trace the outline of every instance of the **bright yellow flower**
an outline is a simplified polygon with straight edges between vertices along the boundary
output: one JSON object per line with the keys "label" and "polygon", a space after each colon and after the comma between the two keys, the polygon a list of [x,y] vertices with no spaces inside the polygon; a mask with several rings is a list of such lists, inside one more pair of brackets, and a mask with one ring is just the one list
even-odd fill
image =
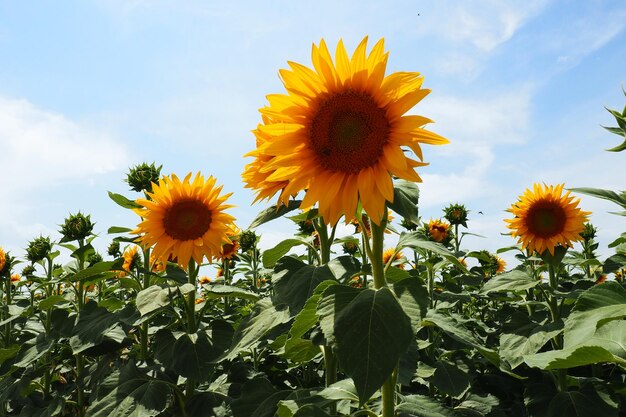
{"label": "bright yellow flower", "polygon": [[2,271],[6,263],[6,255],[3,249],[0,246],[0,271]]}
{"label": "bright yellow flower", "polygon": [[507,227],[512,230],[511,235],[518,238],[518,242],[522,244],[523,249],[542,253],[547,250],[554,255],[554,248],[558,245],[571,247],[573,241],[581,240],[580,232],[584,229],[584,223],[588,221],[587,216],[592,213],[582,211],[578,206],[580,200],[570,195],[569,190],[563,194],[564,184],[553,186],[542,185],[535,183],[532,190],[527,188],[523,195],[507,210],[516,216],[512,219],[506,219]]}
{"label": "bright yellow flower", "polygon": [[239,236],[241,232],[239,228],[233,224],[230,228],[230,230],[227,234],[231,242],[227,243],[222,246],[222,250],[221,257],[224,259],[232,259],[236,254],[240,247],[239,240]]}
{"label": "bright yellow flower", "polygon": [[12,274],[10,277],[11,284],[12,283],[16,283],[20,281],[21,280],[21,276],[18,274]]}
{"label": "bright yellow flower", "polygon": [[[420,115],[404,115],[431,91],[421,88],[423,78],[418,72],[399,72],[385,76],[388,54],[381,39],[367,55],[367,37],[358,46],[350,59],[341,40],[337,45],[334,63],[324,39],[312,49],[313,69],[289,61],[290,68],[279,71],[287,93],[268,95],[269,106],[260,109],[264,119],[255,132],[258,148],[247,155],[256,159],[245,167],[243,177],[246,187],[256,190],[256,200],[270,198],[280,190],[279,203],[287,204],[291,196],[307,190],[300,208],[307,209],[318,203],[319,212],[328,223],[336,223],[343,214],[348,220],[354,217],[359,202],[373,221],[380,225],[386,202],[393,200],[393,176],[416,182],[422,181],[415,171],[416,167],[424,166],[421,144],[448,144],[446,139],[422,127],[432,121]],[[405,154],[410,149],[419,160],[411,159]]]}
{"label": "bright yellow flower", "polygon": [[127,273],[130,272],[135,265],[138,258],[138,251],[139,247],[136,245],[132,245],[127,247],[123,255],[124,262],[122,267]]}
{"label": "bright yellow flower", "polygon": [[133,232],[141,235],[137,240],[145,247],[154,246],[153,253],[155,258],[165,263],[171,258],[176,260],[179,266],[186,269],[191,257],[200,265],[205,257],[210,261],[220,257],[223,245],[231,242],[228,236],[234,218],[223,211],[233,206],[224,203],[232,193],[221,195],[222,186],[215,187],[216,180],[211,176],[205,181],[204,177],[198,173],[192,181],[190,172],[182,182],[176,175],[164,176],[148,195],[151,199],[138,199],[137,203],[144,207],[134,210],[143,220]]}
{"label": "bright yellow flower", "polygon": [[151,254],[150,257],[150,263],[152,267],[152,272],[158,272],[156,273],[162,272],[166,270],[166,262],[164,262],[155,258],[153,254]]}
{"label": "bright yellow flower", "polygon": [[199,281],[200,285],[209,284],[211,283],[211,279],[210,278],[206,276],[203,276],[199,278]]}
{"label": "bright yellow flower", "polygon": [[[403,254],[400,252],[395,253],[395,248],[389,248],[383,251],[383,264],[386,265],[392,260],[391,262],[394,262],[399,261],[403,258]],[[402,263],[398,263],[397,265],[393,265],[401,269],[404,269],[404,264]]]}
{"label": "bright yellow flower", "polygon": [[438,219],[430,219],[428,227],[429,233],[433,240],[438,242],[442,242],[446,240],[449,234],[449,230],[450,226],[449,224]]}
{"label": "bright yellow flower", "polygon": [[505,272],[507,263],[503,259],[496,255],[494,255],[497,263],[496,274],[499,274]]}

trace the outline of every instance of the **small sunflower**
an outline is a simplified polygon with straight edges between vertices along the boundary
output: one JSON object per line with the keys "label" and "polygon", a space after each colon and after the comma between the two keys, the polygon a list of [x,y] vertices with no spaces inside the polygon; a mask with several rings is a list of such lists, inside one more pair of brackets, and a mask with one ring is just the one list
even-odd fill
{"label": "small sunflower", "polygon": [[553,186],[542,185],[535,183],[532,190],[527,188],[522,196],[507,210],[513,214],[516,218],[504,220],[508,223],[507,227],[512,230],[511,235],[518,238],[518,242],[522,244],[523,249],[536,252],[540,254],[547,250],[553,255],[555,247],[559,245],[568,247],[572,247],[572,242],[583,239],[580,234],[584,229],[584,225],[590,212],[583,212],[578,206],[580,200],[570,195],[569,191],[563,193],[564,184]]}
{"label": "small sunflower", "polygon": [[240,247],[239,238],[241,231],[238,227],[233,224],[230,228],[230,230],[227,234],[230,240],[230,243],[223,244],[222,247],[221,258],[230,260],[235,257]]}
{"label": "small sunflower", "polygon": [[400,269],[404,269],[403,254],[400,252],[396,252],[395,248],[389,248],[383,251],[383,264],[386,265],[391,261],[392,265]]}
{"label": "small sunflower", "polygon": [[16,284],[21,281],[21,275],[19,274],[13,274],[10,276],[10,280],[11,284]]}
{"label": "small sunflower", "polygon": [[207,276],[203,276],[199,278],[199,283],[200,285],[209,284],[211,283],[211,279]]}
{"label": "small sunflower", "polygon": [[150,199],[137,199],[137,203],[144,207],[134,210],[143,220],[133,232],[140,235],[137,240],[145,247],[154,246],[153,253],[155,258],[165,263],[170,259],[175,259],[179,266],[186,269],[191,257],[200,265],[205,257],[210,261],[221,256],[222,245],[232,243],[228,236],[234,218],[224,211],[232,206],[224,203],[232,193],[221,195],[222,186],[215,187],[216,180],[211,176],[205,181],[204,177],[198,173],[192,181],[190,172],[182,182],[176,175],[164,176],[158,183],[153,185],[153,191],[147,193]]}
{"label": "small sunflower", "polygon": [[[306,209],[318,204],[318,211],[328,223],[336,223],[343,214],[348,221],[355,215],[359,201],[374,223],[381,224],[386,202],[393,201],[393,176],[415,182],[421,181],[414,168],[424,166],[421,144],[447,144],[447,139],[422,128],[432,120],[421,116],[404,114],[424,98],[430,91],[422,88],[423,77],[418,72],[398,72],[385,76],[388,54],[384,49],[384,39],[379,40],[367,56],[367,36],[349,58],[342,41],[338,43],[334,61],[323,39],[312,50],[313,69],[297,63],[289,62],[290,69],[279,70],[287,94],[268,95],[269,105],[259,110],[263,116],[263,121],[254,132],[258,147],[247,155],[256,159],[247,165],[242,176],[247,187],[256,190],[256,200],[270,198],[280,191],[279,202],[286,205],[291,196],[306,189],[301,208]],[[418,160],[411,159],[405,153],[406,149],[412,151]]]}
{"label": "small sunflower", "polygon": [[150,256],[150,263],[152,270],[152,272],[156,272],[157,273],[162,272],[166,270],[166,263],[161,260],[156,259],[152,253]]}
{"label": "small sunflower", "polygon": [[0,272],[2,272],[5,266],[6,262],[6,255],[2,247],[0,247]]}
{"label": "small sunflower", "polygon": [[430,237],[435,241],[441,243],[448,239],[450,232],[450,224],[439,219],[431,219],[428,225],[428,229]]}
{"label": "small sunflower", "polygon": [[496,255],[494,255],[496,262],[497,265],[496,270],[496,274],[499,274],[505,272],[507,263],[503,259]]}
{"label": "small sunflower", "polygon": [[138,251],[139,247],[136,245],[132,245],[125,249],[123,256],[124,262],[122,267],[126,273],[130,273],[136,265],[139,260],[139,255]]}

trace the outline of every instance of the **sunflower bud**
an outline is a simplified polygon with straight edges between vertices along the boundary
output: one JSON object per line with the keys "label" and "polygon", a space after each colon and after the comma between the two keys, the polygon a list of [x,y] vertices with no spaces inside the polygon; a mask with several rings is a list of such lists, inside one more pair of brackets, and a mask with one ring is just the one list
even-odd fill
{"label": "sunflower bud", "polygon": [[400,221],[400,225],[405,229],[409,231],[416,231],[419,225],[415,223],[404,218]]}
{"label": "sunflower bud", "polygon": [[239,241],[240,247],[242,252],[246,253],[250,251],[255,247],[258,240],[258,236],[256,234],[253,230],[245,230],[240,236]]}
{"label": "sunflower bud", "polygon": [[33,265],[28,265],[23,268],[22,273],[23,276],[28,277],[34,274],[36,269],[35,268]]}
{"label": "sunflower bud", "polygon": [[443,209],[445,219],[452,225],[461,225],[467,228],[467,217],[469,212],[464,205],[460,204],[451,204]]}
{"label": "sunflower bud", "polygon": [[103,258],[99,253],[95,252],[96,253],[92,253],[88,258],[87,263],[88,261],[88,266],[90,267],[98,263],[103,261]]}
{"label": "sunflower bud", "polygon": [[77,214],[69,216],[61,227],[60,233],[63,235],[61,242],[65,242],[84,239],[91,234],[94,226],[90,219],[90,215],[84,215],[79,212]]}
{"label": "sunflower bud", "polygon": [[49,237],[41,236],[29,242],[26,250],[27,254],[27,259],[33,263],[37,262],[44,259],[48,257],[52,249],[52,246]]}
{"label": "sunflower bud", "polygon": [[359,247],[357,243],[353,241],[345,241],[342,246],[343,252],[350,255],[354,255],[359,249]]}
{"label": "sunflower bud", "polygon": [[119,241],[113,241],[108,247],[107,251],[108,255],[114,257],[114,258],[118,258],[121,256],[120,245]]}
{"label": "sunflower bud", "polygon": [[306,220],[304,221],[298,222],[298,226],[300,233],[307,236],[311,235],[315,232],[315,228],[312,221],[310,220]]}
{"label": "sunflower bud", "polygon": [[130,186],[132,190],[139,192],[145,191],[152,192],[152,183],[157,183],[160,177],[160,173],[162,166],[156,167],[154,163],[150,164],[142,163],[130,169],[127,175],[127,179],[125,180]]}
{"label": "sunflower bud", "polygon": [[585,223],[583,227],[583,229],[580,233],[580,235],[583,239],[584,240],[588,242],[596,237],[597,229],[590,223]]}

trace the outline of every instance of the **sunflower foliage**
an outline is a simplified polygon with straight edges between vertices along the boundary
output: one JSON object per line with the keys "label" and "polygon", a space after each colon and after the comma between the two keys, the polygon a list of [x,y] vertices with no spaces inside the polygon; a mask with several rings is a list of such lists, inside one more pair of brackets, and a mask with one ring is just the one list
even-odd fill
{"label": "sunflower foliage", "polygon": [[[472,231],[472,210],[457,202],[442,208],[443,218],[422,218],[418,210],[419,190],[414,181],[390,177],[391,190],[378,189],[377,200],[363,204],[352,196],[324,199],[323,207],[289,196],[305,183],[299,176],[294,186],[283,175],[295,160],[277,154],[281,147],[264,144],[245,174],[263,198],[281,192],[278,204],[262,211],[247,229],[238,228],[215,177],[160,175],[161,166],[142,164],[130,170],[142,183],[131,197],[109,192],[113,207],[137,213],[136,225],[110,226],[107,233],[96,237],[91,216],[78,212],[61,223],[60,238],[35,236],[21,254],[0,251],[0,416],[70,416],[361,417],[491,417],[626,416],[626,232],[613,242],[598,242],[592,215],[582,210],[574,192],[559,185],[534,184],[509,209],[508,227],[515,245],[489,252]],[[387,59],[379,43],[369,65],[361,61],[362,45],[355,59],[363,72],[347,81],[352,62],[339,46],[339,79],[346,85],[373,88]],[[256,228],[281,217],[293,222],[293,235],[269,247]],[[265,109],[264,125],[256,133],[261,144],[272,140],[277,116],[268,109],[283,110],[280,99]],[[369,173],[360,181],[353,166],[339,176],[351,192],[371,188]],[[331,79],[330,57],[321,45],[316,51],[316,71]],[[423,95],[414,75],[408,74],[414,95],[391,106],[397,112]],[[415,130],[422,140],[431,136],[411,119],[395,127]],[[620,194],[603,191],[594,194],[623,204]],[[291,71],[303,77],[314,74],[294,64]],[[613,252],[606,260],[597,255],[606,243]],[[395,87],[388,90],[389,98],[406,91]],[[317,180],[329,186],[328,171]],[[388,154],[381,165],[397,163]],[[276,176],[259,167],[269,163]],[[288,86],[298,81],[285,72]],[[371,104],[362,94],[356,102]]]}

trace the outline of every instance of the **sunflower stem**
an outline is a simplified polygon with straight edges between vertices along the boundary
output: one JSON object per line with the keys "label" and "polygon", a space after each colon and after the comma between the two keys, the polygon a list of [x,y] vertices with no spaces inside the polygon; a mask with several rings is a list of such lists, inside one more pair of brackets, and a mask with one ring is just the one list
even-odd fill
{"label": "sunflower stem", "polygon": [[[146,321],[141,324],[140,333],[140,357],[142,360],[146,360],[148,356],[148,337],[149,323],[150,322]],[[150,248],[148,248],[143,251],[144,264],[146,267],[143,273],[143,280],[142,291],[150,286],[150,271],[152,270],[152,266],[150,260]]]}
{"label": "sunflower stem", "polygon": [[[196,284],[199,267],[198,269],[193,258],[190,258],[188,266],[188,281],[194,288],[188,293],[187,306],[187,333],[190,335],[196,332],[195,313]],[[193,396],[195,388],[195,381],[187,378],[185,392],[187,402]]]}
{"label": "sunflower stem", "polygon": [[[549,283],[552,290],[548,296],[548,305],[550,310],[552,322],[556,322],[560,320],[560,310],[555,292],[558,290],[558,275],[553,264],[548,263]],[[567,369],[557,369],[555,378],[557,389],[562,392],[567,392]],[[554,337],[552,343],[555,349],[559,350],[563,348],[563,337],[562,333],[560,333]]]}

